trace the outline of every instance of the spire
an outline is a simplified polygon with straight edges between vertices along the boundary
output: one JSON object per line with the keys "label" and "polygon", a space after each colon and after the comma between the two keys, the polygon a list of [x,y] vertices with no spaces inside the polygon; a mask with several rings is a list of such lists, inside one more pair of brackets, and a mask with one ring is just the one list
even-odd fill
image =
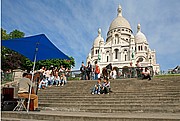
{"label": "spire", "polygon": [[118,11],[118,15],[116,16],[122,16],[122,10],[121,5],[119,5],[117,11]]}
{"label": "spire", "polygon": [[101,29],[99,27],[98,32],[98,36],[101,36]]}
{"label": "spire", "polygon": [[139,23],[137,26],[137,32],[140,32],[141,31],[141,27]]}

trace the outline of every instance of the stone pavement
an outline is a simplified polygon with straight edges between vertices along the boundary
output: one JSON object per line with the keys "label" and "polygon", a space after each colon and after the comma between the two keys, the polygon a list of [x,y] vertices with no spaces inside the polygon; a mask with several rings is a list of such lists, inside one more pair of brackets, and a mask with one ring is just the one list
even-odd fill
{"label": "stone pavement", "polygon": [[[6,111],[2,113],[2,115],[3,117],[9,115],[10,116],[16,115],[17,120],[21,118],[24,117],[24,119],[37,120],[41,120],[62,121],[66,119],[67,120],[74,121],[93,120],[97,120],[95,121],[102,120],[109,120],[113,121],[115,120],[119,121],[123,120],[132,121],[152,121],[156,120],[157,121],[180,121],[180,113],[103,113],[99,114],[99,113],[79,112],[71,112],[53,111],[45,111],[35,112],[31,111],[27,113],[28,112],[22,111],[24,112],[10,112]],[[2,120],[2,121],[6,119],[9,119],[7,118],[3,118]],[[29,118],[33,116],[33,119],[31,118]]]}

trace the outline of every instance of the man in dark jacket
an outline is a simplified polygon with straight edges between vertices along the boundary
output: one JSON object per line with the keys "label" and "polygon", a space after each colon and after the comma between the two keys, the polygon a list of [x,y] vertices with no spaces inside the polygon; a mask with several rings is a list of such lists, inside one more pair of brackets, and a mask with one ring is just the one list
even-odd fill
{"label": "man in dark jacket", "polygon": [[106,66],[106,67],[108,75],[109,79],[110,78],[110,74],[112,70],[112,64],[111,63]]}
{"label": "man in dark jacket", "polygon": [[92,66],[89,60],[87,67],[86,72],[87,70],[87,75],[89,81],[90,79],[92,70]]}
{"label": "man in dark jacket", "polygon": [[86,67],[84,66],[84,62],[82,62],[82,66],[80,67],[81,75],[81,80],[86,80]]}

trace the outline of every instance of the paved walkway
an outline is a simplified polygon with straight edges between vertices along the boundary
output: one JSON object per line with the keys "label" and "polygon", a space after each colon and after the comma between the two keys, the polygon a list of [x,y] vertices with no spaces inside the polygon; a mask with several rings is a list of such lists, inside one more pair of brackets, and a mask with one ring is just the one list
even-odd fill
{"label": "paved walkway", "polygon": [[[93,117],[106,118],[104,117],[109,118],[124,118],[131,119],[136,118],[136,119],[140,118],[138,119],[145,118],[152,119],[156,118],[157,120],[157,118],[162,119],[179,119],[180,121],[180,113],[97,113],[81,112],[71,112],[55,111],[42,111],[38,112],[31,111],[27,112],[30,114],[43,115],[59,116],[76,117]],[[24,111],[22,112],[13,112],[13,113],[17,113],[26,114],[28,113]],[[12,113],[12,111],[10,112]]]}

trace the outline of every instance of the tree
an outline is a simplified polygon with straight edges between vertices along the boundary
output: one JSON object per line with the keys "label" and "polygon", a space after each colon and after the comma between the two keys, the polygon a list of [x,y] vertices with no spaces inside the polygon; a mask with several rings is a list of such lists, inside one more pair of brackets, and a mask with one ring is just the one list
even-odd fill
{"label": "tree", "polygon": [[[24,56],[12,50],[5,47],[2,47],[1,53],[2,65],[2,69],[4,70],[13,69],[22,68],[20,69],[24,69],[27,67],[23,64],[26,63],[26,61],[29,61]],[[24,37],[25,34],[22,32],[18,30],[13,30],[15,31],[10,32],[10,34],[8,34],[5,32],[7,31],[2,28],[1,29],[1,39],[4,40],[17,38],[21,38]]]}
{"label": "tree", "polygon": [[9,36],[11,40],[12,39],[17,38],[21,38],[25,36],[26,35],[22,32],[16,29],[14,31],[10,32]]}
{"label": "tree", "polygon": [[36,63],[36,69],[39,69],[43,66],[47,68],[48,70],[53,64],[53,67],[61,68],[60,67],[62,64],[64,68],[69,68],[69,69],[75,66],[75,62],[73,57],[70,57],[70,60],[55,59],[42,60],[37,62]]}
{"label": "tree", "polygon": [[6,29],[5,31],[2,27],[1,30],[1,40],[5,40],[10,39],[9,35],[6,33]]}

